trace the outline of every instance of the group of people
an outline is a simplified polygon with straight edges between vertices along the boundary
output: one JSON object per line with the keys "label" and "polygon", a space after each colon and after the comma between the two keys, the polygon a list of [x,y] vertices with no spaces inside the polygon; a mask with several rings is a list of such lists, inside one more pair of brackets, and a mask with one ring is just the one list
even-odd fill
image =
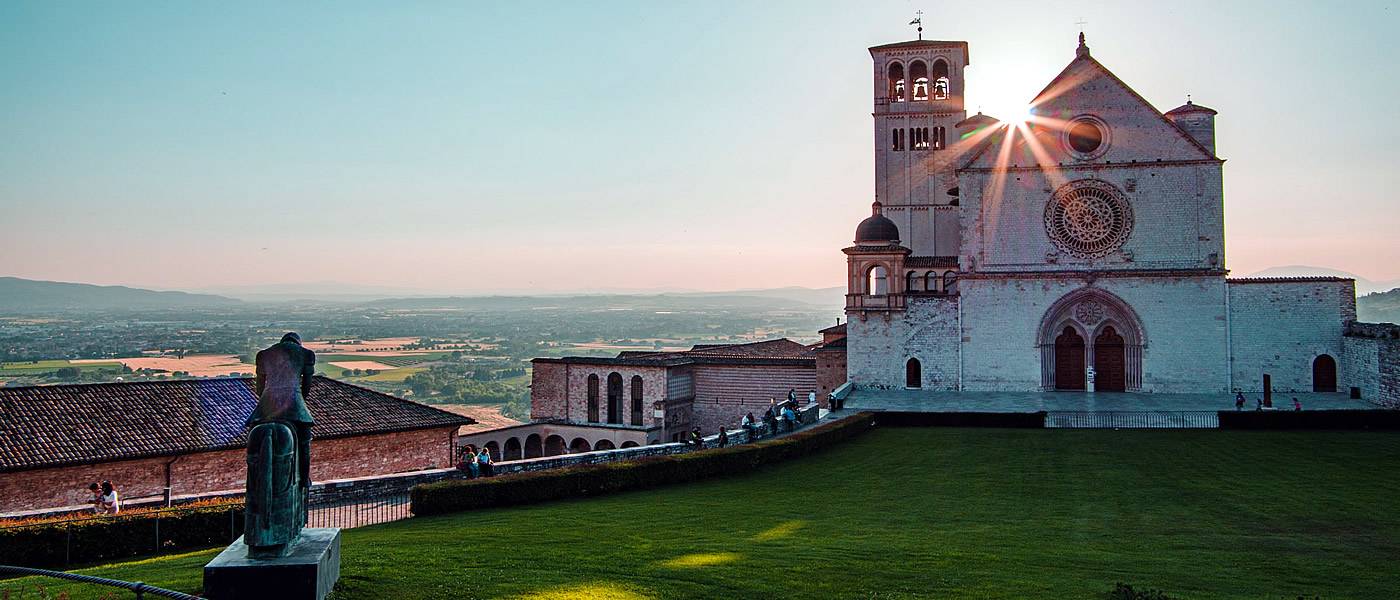
{"label": "group of people", "polygon": [[[1245,397],[1243,393],[1237,391],[1235,398],[1235,407],[1237,411],[1243,410],[1246,403]],[[1273,409],[1272,406],[1265,407],[1263,399],[1256,399],[1256,411],[1261,411],[1266,408]],[[1296,411],[1302,411],[1301,403],[1297,397],[1292,398],[1293,409]]]}
{"label": "group of people", "polygon": [[118,492],[110,481],[105,480],[100,483],[92,483],[87,487],[91,495],[91,503],[95,514],[117,515],[120,511],[120,496]]}
{"label": "group of people", "polygon": [[493,460],[489,449],[484,446],[478,449],[469,444],[462,450],[461,459],[458,464],[457,468],[468,473],[469,478],[490,477],[494,475]]}

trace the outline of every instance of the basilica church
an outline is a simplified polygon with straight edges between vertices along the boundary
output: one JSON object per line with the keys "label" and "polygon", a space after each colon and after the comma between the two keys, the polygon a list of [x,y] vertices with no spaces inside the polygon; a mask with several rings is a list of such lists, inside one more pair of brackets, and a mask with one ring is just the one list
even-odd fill
{"label": "basilica church", "polygon": [[920,40],[872,46],[875,194],[872,215],[859,224],[853,245],[847,248],[847,369],[850,383],[866,388],[987,391],[1042,391],[1065,390],[1183,393],[1255,391],[1266,385],[1277,391],[1346,391],[1343,332],[1356,317],[1354,281],[1340,278],[1237,279],[1228,277],[1224,231],[1223,159],[1217,157],[1214,130],[1216,111],[1190,101],[1163,114],[1095,58],[1082,35],[1071,61],[1031,102],[1030,117],[1006,122],[964,110],[965,73],[971,62],[967,42]]}

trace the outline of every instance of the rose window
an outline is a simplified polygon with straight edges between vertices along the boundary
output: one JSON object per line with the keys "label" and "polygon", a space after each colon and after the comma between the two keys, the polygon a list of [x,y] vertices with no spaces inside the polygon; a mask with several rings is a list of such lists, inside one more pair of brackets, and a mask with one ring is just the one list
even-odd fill
{"label": "rose window", "polygon": [[1121,247],[1131,232],[1133,219],[1131,207],[1118,190],[1108,183],[1095,180],[1085,180],[1070,183],[1058,190],[1047,205],[1044,218],[1047,234],[1057,247],[1063,251],[1080,258],[1096,258],[1104,256]]}

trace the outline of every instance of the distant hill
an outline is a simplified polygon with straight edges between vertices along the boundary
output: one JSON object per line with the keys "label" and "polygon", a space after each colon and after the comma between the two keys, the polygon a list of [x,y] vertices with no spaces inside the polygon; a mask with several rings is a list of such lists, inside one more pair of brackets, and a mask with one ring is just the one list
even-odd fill
{"label": "distant hill", "polygon": [[1358,320],[1365,322],[1381,322],[1400,323],[1400,289],[1393,289],[1386,292],[1380,292],[1358,297],[1357,302]]}
{"label": "distant hill", "polygon": [[1400,287],[1400,280],[1371,281],[1351,273],[1336,269],[1301,265],[1292,265],[1288,266],[1273,267],[1248,275],[1248,277],[1291,277],[1314,276],[1330,276],[1356,279],[1356,293],[1360,296],[1376,292],[1384,292]]}
{"label": "distant hill", "polygon": [[523,310],[566,309],[571,310],[689,310],[712,309],[745,310],[781,310],[788,309],[802,311],[820,310],[824,308],[840,310],[842,305],[820,306],[792,298],[748,294],[743,292],[708,294],[617,294],[538,296],[458,296],[415,298],[388,298],[362,303],[367,306],[404,309]]}
{"label": "distant hill", "polygon": [[0,277],[0,312],[31,312],[61,310],[110,310],[220,307],[241,304],[236,300],[219,296],[170,291],[157,291],[119,286],[101,286],[86,284],[30,280],[12,277]]}

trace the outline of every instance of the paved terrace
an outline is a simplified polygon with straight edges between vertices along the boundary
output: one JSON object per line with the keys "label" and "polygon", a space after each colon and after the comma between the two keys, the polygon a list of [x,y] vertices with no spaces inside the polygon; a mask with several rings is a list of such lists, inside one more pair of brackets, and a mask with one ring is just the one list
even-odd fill
{"label": "paved terrace", "polygon": [[[1186,394],[1055,392],[951,392],[916,390],[885,390],[861,388],[851,392],[846,401],[846,409],[880,411],[928,412],[1011,412],[1068,411],[1091,412],[1128,411],[1217,411],[1234,409],[1234,394]],[[1292,410],[1292,398],[1298,398],[1304,410],[1355,410],[1380,408],[1366,401],[1349,399],[1345,393],[1274,393],[1273,398],[1275,409]],[[1246,410],[1253,410],[1260,393],[1246,393]]]}

